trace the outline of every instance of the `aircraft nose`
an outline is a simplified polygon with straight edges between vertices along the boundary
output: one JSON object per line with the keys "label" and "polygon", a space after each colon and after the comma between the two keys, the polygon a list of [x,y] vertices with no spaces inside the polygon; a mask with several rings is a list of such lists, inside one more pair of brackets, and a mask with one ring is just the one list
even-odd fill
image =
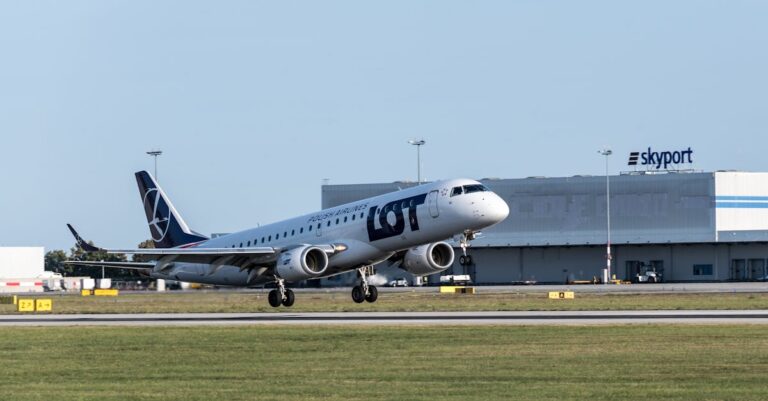
{"label": "aircraft nose", "polygon": [[494,198],[492,202],[492,207],[489,216],[494,220],[494,224],[502,221],[508,217],[510,211],[508,205],[502,198],[495,194]]}
{"label": "aircraft nose", "polygon": [[509,208],[506,202],[495,193],[487,197],[484,210],[483,209],[481,220],[483,227],[489,227],[499,223],[508,217],[509,213]]}

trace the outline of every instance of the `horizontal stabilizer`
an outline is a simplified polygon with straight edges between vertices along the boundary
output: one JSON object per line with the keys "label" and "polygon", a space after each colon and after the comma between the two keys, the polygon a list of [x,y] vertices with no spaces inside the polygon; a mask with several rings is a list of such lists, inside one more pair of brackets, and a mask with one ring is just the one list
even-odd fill
{"label": "horizontal stabilizer", "polygon": [[82,238],[76,231],[71,224],[67,224],[67,226],[75,238],[77,246],[81,249],[86,252],[95,252],[106,251],[103,249],[95,246],[88,243],[84,240]]}

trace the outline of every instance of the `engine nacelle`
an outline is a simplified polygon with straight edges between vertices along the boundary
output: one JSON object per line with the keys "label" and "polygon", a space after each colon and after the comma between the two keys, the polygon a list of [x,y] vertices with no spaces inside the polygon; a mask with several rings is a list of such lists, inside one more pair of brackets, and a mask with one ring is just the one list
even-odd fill
{"label": "engine nacelle", "polygon": [[454,259],[454,250],[450,245],[444,242],[439,242],[420,246],[408,250],[404,257],[402,268],[412,274],[419,276],[437,273],[445,270],[453,265]]}
{"label": "engine nacelle", "polygon": [[279,277],[289,282],[298,281],[315,278],[323,274],[328,267],[329,261],[327,254],[322,249],[312,246],[306,245],[291,249],[282,252],[277,262],[276,268],[276,272]]}

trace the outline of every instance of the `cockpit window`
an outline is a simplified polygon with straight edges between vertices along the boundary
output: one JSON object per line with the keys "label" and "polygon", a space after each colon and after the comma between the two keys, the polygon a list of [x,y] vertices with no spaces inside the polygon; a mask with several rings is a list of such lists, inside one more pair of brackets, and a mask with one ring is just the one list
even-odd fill
{"label": "cockpit window", "polygon": [[466,194],[476,192],[482,192],[487,191],[487,188],[480,184],[476,184],[474,185],[467,185],[463,187]]}
{"label": "cockpit window", "polygon": [[486,187],[480,184],[472,184],[474,185],[469,185],[454,187],[451,192],[451,197],[459,195],[472,193],[475,192],[481,192],[490,191]]}

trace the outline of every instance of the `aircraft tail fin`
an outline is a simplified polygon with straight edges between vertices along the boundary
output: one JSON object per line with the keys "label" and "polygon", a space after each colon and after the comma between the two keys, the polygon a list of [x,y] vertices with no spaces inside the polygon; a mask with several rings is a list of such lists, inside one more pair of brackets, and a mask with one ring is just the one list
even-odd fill
{"label": "aircraft tail fin", "polygon": [[189,229],[187,225],[163,191],[151,175],[145,171],[140,171],[135,174],[151,235],[156,248],[171,248],[207,240],[208,238]]}

